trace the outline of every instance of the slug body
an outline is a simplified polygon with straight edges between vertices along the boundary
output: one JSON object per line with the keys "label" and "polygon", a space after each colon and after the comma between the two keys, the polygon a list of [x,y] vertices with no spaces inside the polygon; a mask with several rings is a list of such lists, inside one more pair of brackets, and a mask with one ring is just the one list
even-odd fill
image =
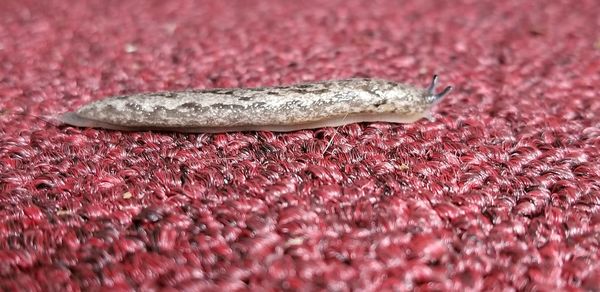
{"label": "slug body", "polygon": [[146,93],[112,97],[85,105],[76,111],[64,114],[60,119],[63,123],[73,126],[133,131],[153,130],[198,133],[209,133],[239,131],[271,131],[282,132],[325,127],[332,127],[361,122],[378,122],[411,123],[424,118],[430,118],[431,107],[452,89],[449,85],[440,93],[434,93],[438,76],[434,76],[430,86],[425,89],[378,79],[349,79],[275,87],[195,90],[172,92]]}

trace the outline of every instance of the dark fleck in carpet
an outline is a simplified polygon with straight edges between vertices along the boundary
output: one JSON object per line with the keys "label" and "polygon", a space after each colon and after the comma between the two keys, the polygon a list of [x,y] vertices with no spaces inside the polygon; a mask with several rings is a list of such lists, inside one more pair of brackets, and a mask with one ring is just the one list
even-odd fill
{"label": "dark fleck in carpet", "polygon": [[[115,1],[4,0],[0,2],[0,289],[9,291],[158,290],[165,288],[193,291],[277,290],[384,291],[427,290],[460,291],[598,291],[600,282],[600,2],[594,0],[570,1],[385,1],[381,0],[225,1]],[[54,116],[105,96],[137,92],[197,88],[276,85],[348,77],[374,77],[426,86],[434,73],[441,74],[440,86],[452,84],[457,88],[437,106],[434,123],[424,120],[408,125],[377,123],[277,134],[265,132],[218,134],[130,133],[67,127],[53,123]]]}

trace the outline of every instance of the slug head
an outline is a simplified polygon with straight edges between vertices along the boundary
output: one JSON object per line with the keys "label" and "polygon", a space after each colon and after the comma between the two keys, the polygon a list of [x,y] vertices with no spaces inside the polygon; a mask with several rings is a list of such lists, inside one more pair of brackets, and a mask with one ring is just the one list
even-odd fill
{"label": "slug head", "polygon": [[452,86],[448,86],[442,91],[438,93],[435,92],[438,80],[438,75],[434,75],[430,84],[426,91],[427,92],[427,96],[425,97],[426,101],[430,104],[434,104],[438,102],[454,88]]}
{"label": "slug head", "polygon": [[384,113],[392,113],[408,115],[421,115],[425,116],[429,115],[433,107],[445,96],[453,89],[452,85],[447,87],[439,93],[436,92],[436,88],[438,80],[438,76],[434,75],[430,85],[426,88],[404,84],[397,84],[385,90],[384,97],[387,102],[382,106],[377,105],[375,112]]}

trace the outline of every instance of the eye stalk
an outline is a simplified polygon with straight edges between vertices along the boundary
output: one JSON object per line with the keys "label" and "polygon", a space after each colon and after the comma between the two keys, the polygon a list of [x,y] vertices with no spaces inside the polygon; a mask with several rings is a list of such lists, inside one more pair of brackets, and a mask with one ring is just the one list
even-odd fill
{"label": "eye stalk", "polygon": [[435,90],[437,85],[438,79],[438,75],[434,75],[432,79],[432,81],[427,90],[428,94],[429,94],[428,98],[431,103],[436,102],[449,93],[453,88],[452,86],[447,86],[443,91],[439,93],[435,93]]}

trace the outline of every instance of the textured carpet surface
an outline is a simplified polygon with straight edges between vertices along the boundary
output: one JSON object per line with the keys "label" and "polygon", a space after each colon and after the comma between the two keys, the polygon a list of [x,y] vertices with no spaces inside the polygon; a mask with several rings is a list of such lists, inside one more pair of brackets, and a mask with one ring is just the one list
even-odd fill
{"label": "textured carpet surface", "polygon": [[[146,1],[74,1],[1,0],[0,9],[0,290],[157,290],[163,288],[198,291],[267,290],[396,291],[415,290],[477,291],[558,290],[587,291],[600,288],[600,3],[596,0],[566,1],[386,1],[382,0],[284,1]],[[68,127],[53,123],[53,116],[106,96],[153,90],[274,85],[352,77],[376,77],[426,86],[434,73],[441,74],[440,86],[452,84],[457,88],[436,108],[436,120],[404,125],[373,123],[279,134],[264,132],[219,134],[129,133]]]}

